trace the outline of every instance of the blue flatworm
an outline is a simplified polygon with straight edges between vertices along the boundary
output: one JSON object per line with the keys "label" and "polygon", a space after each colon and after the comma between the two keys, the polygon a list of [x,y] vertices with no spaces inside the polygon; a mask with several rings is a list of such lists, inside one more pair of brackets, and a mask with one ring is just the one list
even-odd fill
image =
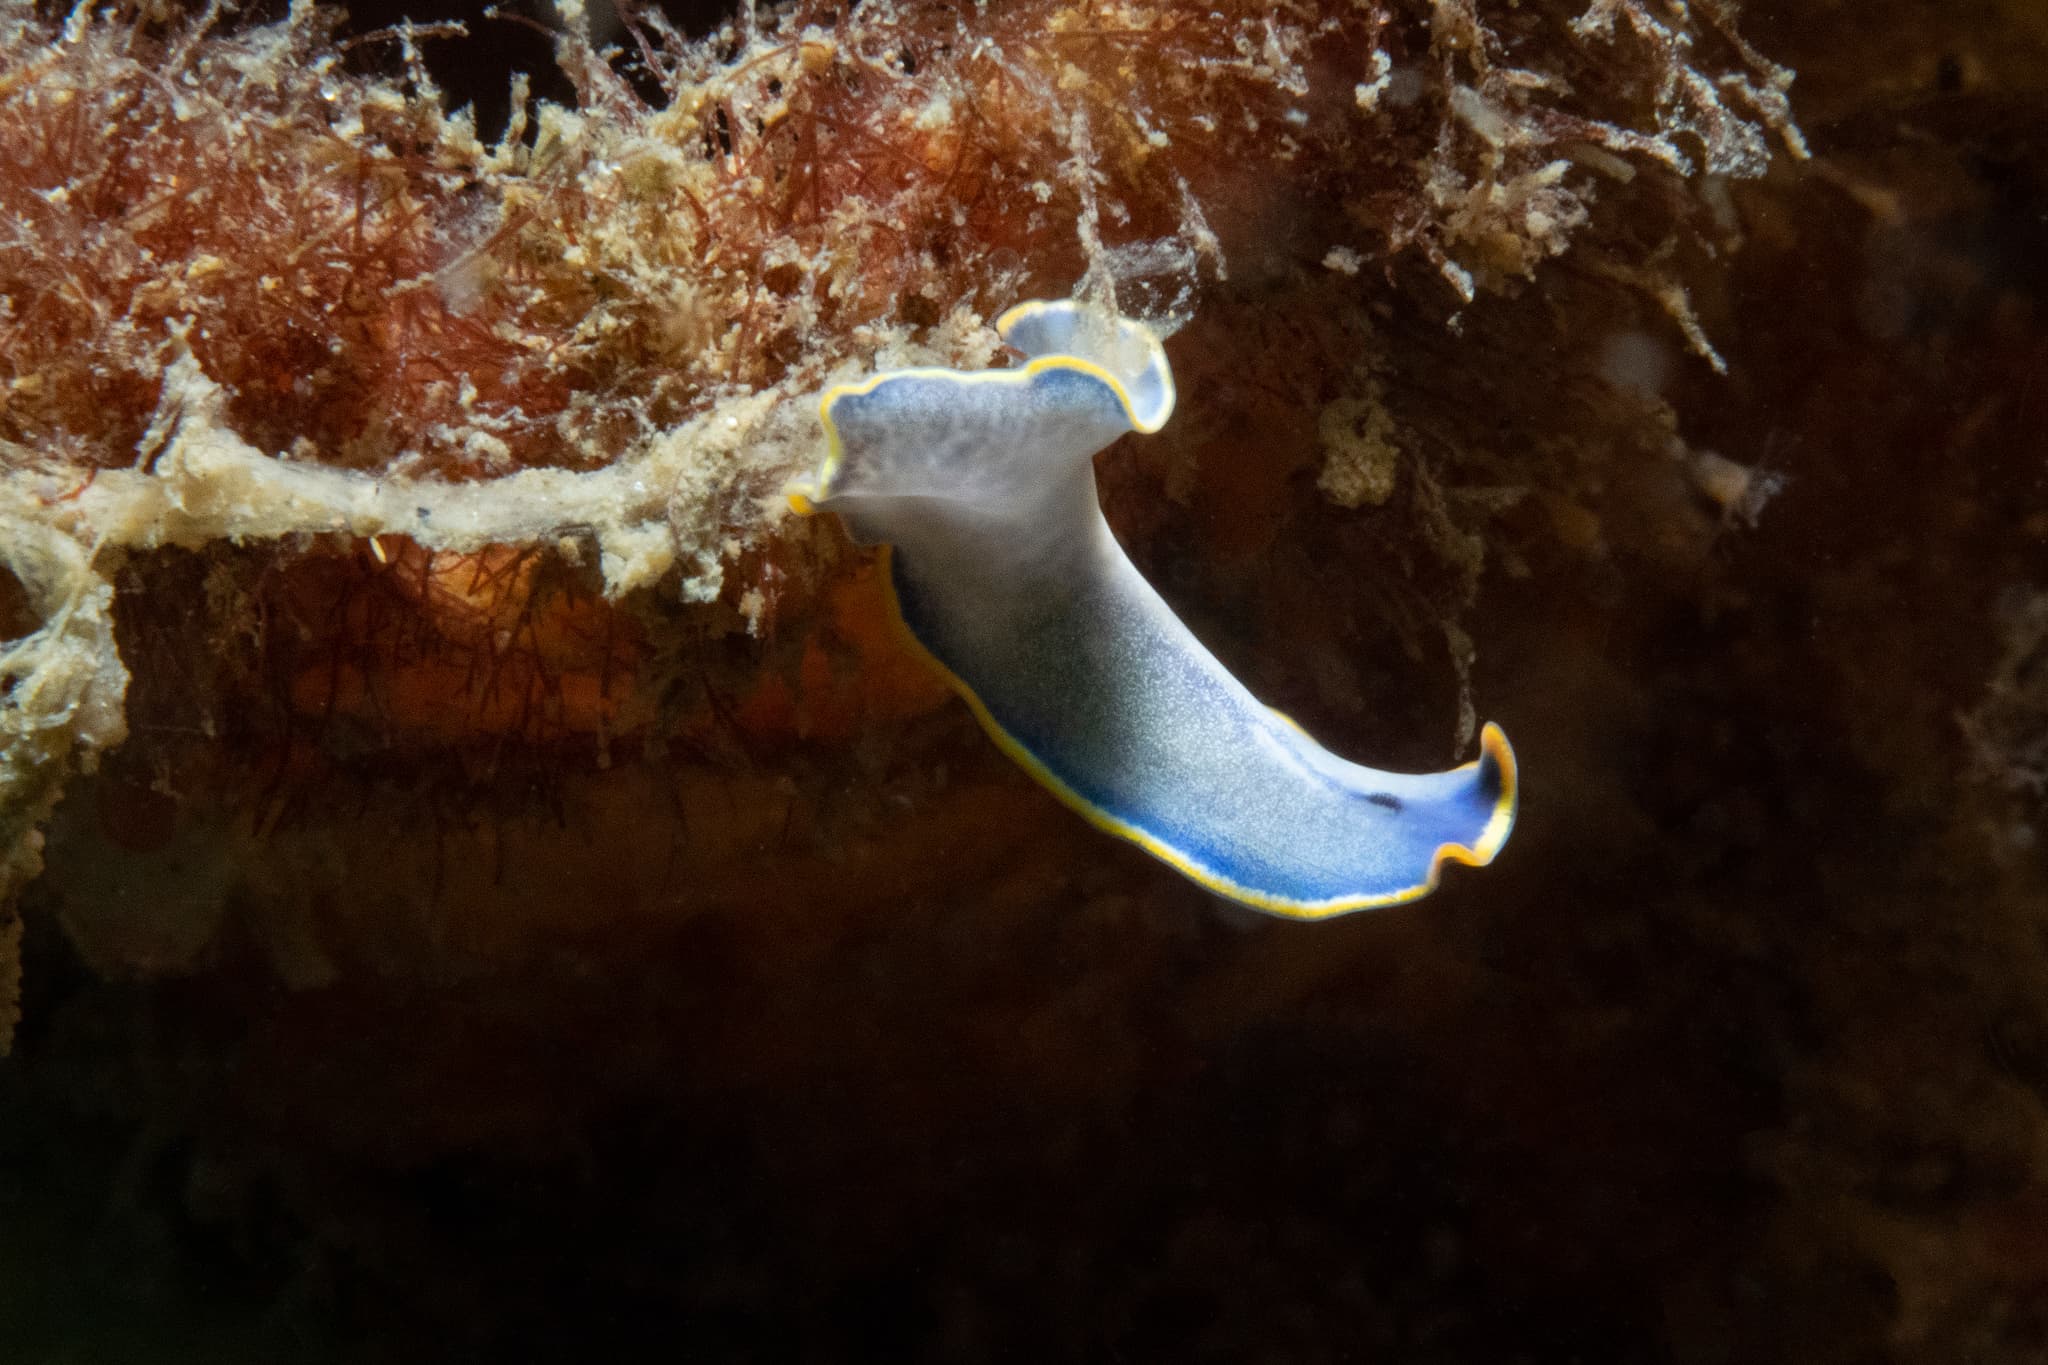
{"label": "blue flatworm", "polygon": [[997,744],[1053,793],[1101,829],[1133,842],[1214,892],[1269,913],[1308,920],[1409,901],[1435,888],[1444,863],[1488,864],[1507,840],[1516,812],[1516,760],[1500,728],[1485,726],[1478,760],[1447,772],[1416,775],[1383,772],[1333,756],[1285,716],[1259,703],[1187,629],[1123,553],[1100,511],[1091,458],[1126,432],[1155,433],[1175,407],[1173,377],[1156,334],[1141,324],[1065,301],[1023,303],[997,322],[1004,341],[1029,357],[1022,367],[981,372],[895,370],[827,391],[820,404],[829,450],[814,478],[790,487],[793,508],[837,512],[858,542],[889,545],[889,577],[903,625],[943,671]]}

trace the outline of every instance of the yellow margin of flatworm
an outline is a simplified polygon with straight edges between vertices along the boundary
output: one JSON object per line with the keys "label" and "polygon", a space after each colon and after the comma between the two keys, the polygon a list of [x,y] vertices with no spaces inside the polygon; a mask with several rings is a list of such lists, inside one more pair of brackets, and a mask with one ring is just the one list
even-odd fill
{"label": "yellow margin of flatworm", "polygon": [[[1481,730],[1482,753],[1496,758],[1502,773],[1501,791],[1485,828],[1474,845],[1447,843],[1434,850],[1424,881],[1390,893],[1306,902],[1256,891],[1215,873],[1175,847],[1096,806],[1065,783],[998,723],[973,688],[927,649],[905,622],[894,587],[891,545],[881,546],[880,568],[895,629],[911,651],[925,660],[967,704],[977,721],[1001,751],[1064,804],[1100,830],[1134,844],[1216,894],[1263,911],[1295,919],[1315,920],[1360,910],[1393,906],[1419,899],[1437,888],[1445,863],[1485,866],[1494,859],[1511,831],[1517,807],[1518,772],[1514,753],[1500,727],[1490,722]],[[943,377],[967,383],[1027,384],[1039,374],[1057,369],[1071,369],[1103,381],[1117,397],[1133,430],[1149,434],[1164,424],[1140,425],[1122,382],[1103,367],[1077,357],[1055,355],[1036,358],[1023,367],[967,373],[938,367],[884,371],[858,383],[836,386],[821,395],[819,413],[828,441],[828,454],[812,484],[792,483],[786,492],[791,510],[804,517],[817,513],[843,458],[843,444],[830,412],[839,398],[865,394],[891,380],[909,377]],[[1454,771],[1470,771],[1480,765],[1477,759]]]}

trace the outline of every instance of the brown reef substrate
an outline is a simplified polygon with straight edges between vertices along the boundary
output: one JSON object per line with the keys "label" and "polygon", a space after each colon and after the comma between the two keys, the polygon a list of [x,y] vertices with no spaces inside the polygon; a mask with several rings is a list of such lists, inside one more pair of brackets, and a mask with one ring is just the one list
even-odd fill
{"label": "brown reef substrate", "polygon": [[[1595,251],[1568,253],[1462,312],[1425,267],[1371,316],[1379,385],[1413,441],[1446,422],[1457,535],[1422,535],[1427,498],[1341,509],[1318,483],[1317,397],[1255,389],[1275,354],[1339,352],[1346,325],[1311,306],[1333,276],[1241,259],[1171,346],[1190,401],[1175,442],[1118,451],[1102,470],[1112,514],[1135,554],[1256,690],[1361,757],[1428,766],[1451,748],[1459,639],[1477,641],[1472,696],[1515,737],[1527,782],[1523,822],[1502,861],[1415,907],[1308,929],[1237,916],[1077,822],[1006,765],[947,699],[878,644],[872,584],[844,571],[803,584],[774,632],[748,635],[738,589],[774,590],[773,553],[739,564],[732,599],[693,616],[647,598],[608,608],[595,566],[497,551],[436,561],[396,540],[148,551],[115,579],[132,736],[56,808],[43,876],[26,890],[27,1004],[16,1058],[0,1071],[0,1158],[7,1170],[0,1338],[185,1343],[208,1359],[286,1340],[305,1353],[594,1355],[650,1333],[704,1357],[1875,1361],[2028,1360],[2048,1354],[2048,958],[2043,955],[2037,600],[2048,528],[2039,459],[2048,29],[2022,4],[1944,10],[1815,2],[1744,20],[1748,38],[1801,73],[1794,103],[1817,159],[1726,190],[1741,249],[1681,272],[1729,376],[1715,376]],[[1663,403],[1614,399],[1611,338],[1663,368]],[[529,642],[480,684],[475,660],[509,601]],[[1588,231],[1621,242],[1656,203],[1623,202]],[[1784,480],[1757,509],[1714,477]],[[1462,542],[1491,565],[1469,610]]]}

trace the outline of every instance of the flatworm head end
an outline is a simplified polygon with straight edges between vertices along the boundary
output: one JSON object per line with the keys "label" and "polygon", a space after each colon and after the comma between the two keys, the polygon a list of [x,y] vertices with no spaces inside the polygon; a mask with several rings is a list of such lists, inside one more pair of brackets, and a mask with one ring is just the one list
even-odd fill
{"label": "flatworm head end", "polygon": [[1145,325],[1070,300],[1022,303],[1002,316],[996,327],[1005,342],[1028,357],[1022,366],[975,373],[928,367],[891,370],[826,390],[818,407],[828,450],[814,474],[785,485],[791,511],[807,516],[842,499],[948,499],[990,507],[1021,505],[1033,490],[1056,482],[1055,470],[1082,475],[1089,458],[1127,432],[1154,433],[1169,419],[1176,399],[1171,372],[1157,334]]}
{"label": "flatworm head end", "polygon": [[1025,302],[1012,308],[996,321],[996,329],[1005,342],[1034,361],[1053,357],[1087,364],[1116,389],[1134,430],[1144,435],[1159,431],[1171,415],[1177,398],[1171,371],[1157,333],[1142,322],[1109,313],[1075,300]]}
{"label": "flatworm head end", "polygon": [[[1013,479],[1033,479],[1050,463],[1085,459],[1126,432],[1157,432],[1174,413],[1174,374],[1151,326],[1067,299],[1021,303],[997,319],[994,331],[1027,360],[1015,368],[969,372],[932,367],[889,370],[849,385],[835,385],[820,396],[816,412],[825,431],[825,456],[812,476],[783,485],[789,509],[799,516],[810,516],[841,495],[946,495],[951,484],[962,483],[980,491]],[[982,426],[996,413],[1001,431]],[[904,452],[923,452],[911,464]]]}

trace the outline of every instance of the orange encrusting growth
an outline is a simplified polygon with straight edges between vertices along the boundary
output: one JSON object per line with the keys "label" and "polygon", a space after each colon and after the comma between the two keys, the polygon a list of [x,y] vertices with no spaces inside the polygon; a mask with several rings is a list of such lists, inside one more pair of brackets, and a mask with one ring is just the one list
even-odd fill
{"label": "orange encrusting growth", "polygon": [[538,550],[497,546],[472,554],[429,552],[403,537],[387,536],[356,543],[343,563],[313,561],[320,572],[288,572],[297,617],[324,621],[323,642],[291,676],[292,707],[307,717],[372,719],[394,731],[447,740],[483,735],[512,735],[536,742],[576,735],[617,735],[650,719],[635,685],[645,646],[631,616],[563,575]]}
{"label": "orange encrusting growth", "polygon": [[[655,723],[645,672],[650,649],[635,615],[582,586],[550,553],[497,545],[473,554],[427,551],[405,537],[385,536],[351,543],[345,552],[310,557],[284,571],[277,602],[299,623],[318,623],[321,644],[295,661],[290,683],[291,708],[302,717],[372,721],[391,735],[446,742],[511,735],[536,743],[578,736],[623,737]],[[894,626],[879,564],[865,563],[827,587],[818,620],[764,655],[745,690],[718,705],[688,708],[670,722],[683,734],[698,734],[728,722],[756,738],[842,740],[868,727],[923,715],[946,703],[950,691]]]}
{"label": "orange encrusting growth", "polygon": [[764,671],[755,687],[733,707],[733,718],[749,733],[817,739],[844,739],[869,726],[903,720],[932,711],[951,700],[948,685],[900,630],[885,579],[887,565],[872,557],[829,588],[825,619],[804,638],[794,672]]}

